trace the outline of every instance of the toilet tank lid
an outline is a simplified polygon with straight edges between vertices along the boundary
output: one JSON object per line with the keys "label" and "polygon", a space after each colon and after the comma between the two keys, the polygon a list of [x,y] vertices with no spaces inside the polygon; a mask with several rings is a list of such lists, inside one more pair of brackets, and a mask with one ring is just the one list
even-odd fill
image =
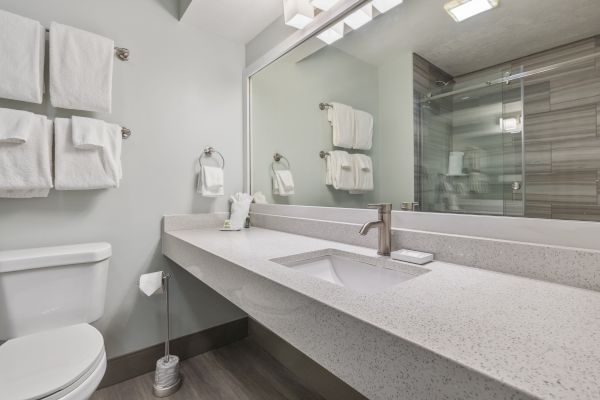
{"label": "toilet tank lid", "polygon": [[3,273],[28,269],[49,267],[102,261],[110,257],[112,253],[111,244],[104,242],[47,247],[0,251],[0,273]]}

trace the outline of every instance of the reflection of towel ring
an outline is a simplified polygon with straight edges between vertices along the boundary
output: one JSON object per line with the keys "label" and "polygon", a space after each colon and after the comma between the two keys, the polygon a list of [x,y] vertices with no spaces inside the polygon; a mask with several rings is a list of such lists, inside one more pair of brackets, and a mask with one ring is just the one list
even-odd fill
{"label": "reflection of towel ring", "polygon": [[279,153],[275,153],[273,156],[273,160],[275,160],[271,163],[271,167],[274,175],[275,173],[275,163],[277,163],[281,162],[282,159],[285,160],[285,161],[287,165],[287,169],[289,170],[291,169],[291,165],[288,159],[284,156]]}
{"label": "reflection of towel ring", "polygon": [[225,167],[225,161],[223,155],[218,151],[212,147],[208,147],[203,150],[203,154],[199,157],[199,162],[202,167],[202,159],[205,157],[212,157],[214,153],[218,154],[221,159],[221,168],[224,169]]}

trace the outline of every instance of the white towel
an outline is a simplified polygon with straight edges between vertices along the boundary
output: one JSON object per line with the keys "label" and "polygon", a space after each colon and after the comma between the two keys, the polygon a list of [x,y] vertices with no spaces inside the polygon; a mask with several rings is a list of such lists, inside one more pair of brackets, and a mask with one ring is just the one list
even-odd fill
{"label": "white towel", "polygon": [[33,122],[34,118],[39,118],[32,113],[25,111],[0,108],[0,143],[10,143],[21,144],[26,142],[31,132],[31,125]]}
{"label": "white towel", "polygon": [[333,187],[338,190],[354,190],[354,179],[353,164],[351,155],[344,151],[335,150],[329,152],[330,164],[331,171],[330,172]]}
{"label": "white towel", "polygon": [[73,145],[80,149],[92,149],[105,147],[109,144],[110,136],[106,134],[106,122],[98,119],[74,116],[71,119],[72,125]]}
{"label": "white towel", "polygon": [[18,198],[41,197],[46,197],[52,185],[52,122],[44,116],[32,114],[27,141],[23,143],[0,142],[0,197]]}
{"label": "white towel", "polygon": [[292,174],[290,170],[276,170],[273,179],[273,194],[281,196],[287,196],[295,194],[295,186]]}
{"label": "white towel", "polygon": [[75,28],[52,22],[50,29],[50,96],[52,105],[56,107],[110,113],[111,109],[113,62],[114,56],[114,44],[113,40]]}
{"label": "white towel", "polygon": [[206,197],[214,197],[224,195],[224,176],[222,168],[214,166],[201,166],[201,169],[198,175],[197,192]]}
{"label": "white towel", "polygon": [[0,9],[0,97],[10,99],[30,102],[39,104],[43,101],[44,75],[45,35],[45,28],[37,21],[4,11]]}
{"label": "white towel", "polygon": [[349,192],[352,194],[360,194],[374,189],[373,176],[373,167],[371,158],[369,156],[362,154],[352,154],[354,177],[354,188]]}
{"label": "white towel", "polygon": [[328,119],[332,126],[332,138],[334,146],[339,147],[352,148],[353,144],[354,130],[354,113],[352,107],[336,102],[331,102],[332,107],[328,108]]}
{"label": "white towel", "polygon": [[113,188],[118,188],[122,177],[121,156],[121,148],[122,144],[121,129],[118,125],[105,123],[103,132],[106,137],[106,145],[99,147],[78,148],[73,143],[73,124],[70,119],[55,118],[55,186],[57,190],[79,190]]}
{"label": "white towel", "polygon": [[361,150],[370,150],[372,146],[373,130],[373,116],[365,111],[358,110],[354,110],[354,127],[353,148]]}

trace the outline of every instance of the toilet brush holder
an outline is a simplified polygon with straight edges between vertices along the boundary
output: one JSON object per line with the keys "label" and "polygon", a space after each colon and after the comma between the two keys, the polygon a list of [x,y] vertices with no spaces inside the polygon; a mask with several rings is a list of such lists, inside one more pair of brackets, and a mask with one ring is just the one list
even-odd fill
{"label": "toilet brush holder", "polygon": [[166,329],[165,352],[165,356],[159,359],[156,363],[155,377],[153,387],[153,392],[156,397],[166,397],[176,392],[181,387],[182,381],[179,368],[179,359],[176,355],[171,355],[169,347],[170,341],[170,318],[169,295],[169,284],[170,274],[163,272],[162,280],[165,298],[166,312]]}

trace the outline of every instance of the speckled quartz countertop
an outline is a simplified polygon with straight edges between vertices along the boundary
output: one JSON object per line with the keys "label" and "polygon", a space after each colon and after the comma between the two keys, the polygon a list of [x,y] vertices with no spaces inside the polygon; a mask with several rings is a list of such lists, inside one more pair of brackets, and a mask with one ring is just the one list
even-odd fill
{"label": "speckled quartz countertop", "polygon": [[214,228],[169,231],[165,233],[248,270],[401,338],[423,347],[448,359],[533,396],[544,399],[600,399],[600,293],[591,291],[441,262],[433,262],[425,266],[430,272],[376,294],[366,295],[323,281],[268,260],[300,253],[330,249],[336,249],[363,255],[377,256],[372,249],[259,228],[233,232],[221,232]]}

